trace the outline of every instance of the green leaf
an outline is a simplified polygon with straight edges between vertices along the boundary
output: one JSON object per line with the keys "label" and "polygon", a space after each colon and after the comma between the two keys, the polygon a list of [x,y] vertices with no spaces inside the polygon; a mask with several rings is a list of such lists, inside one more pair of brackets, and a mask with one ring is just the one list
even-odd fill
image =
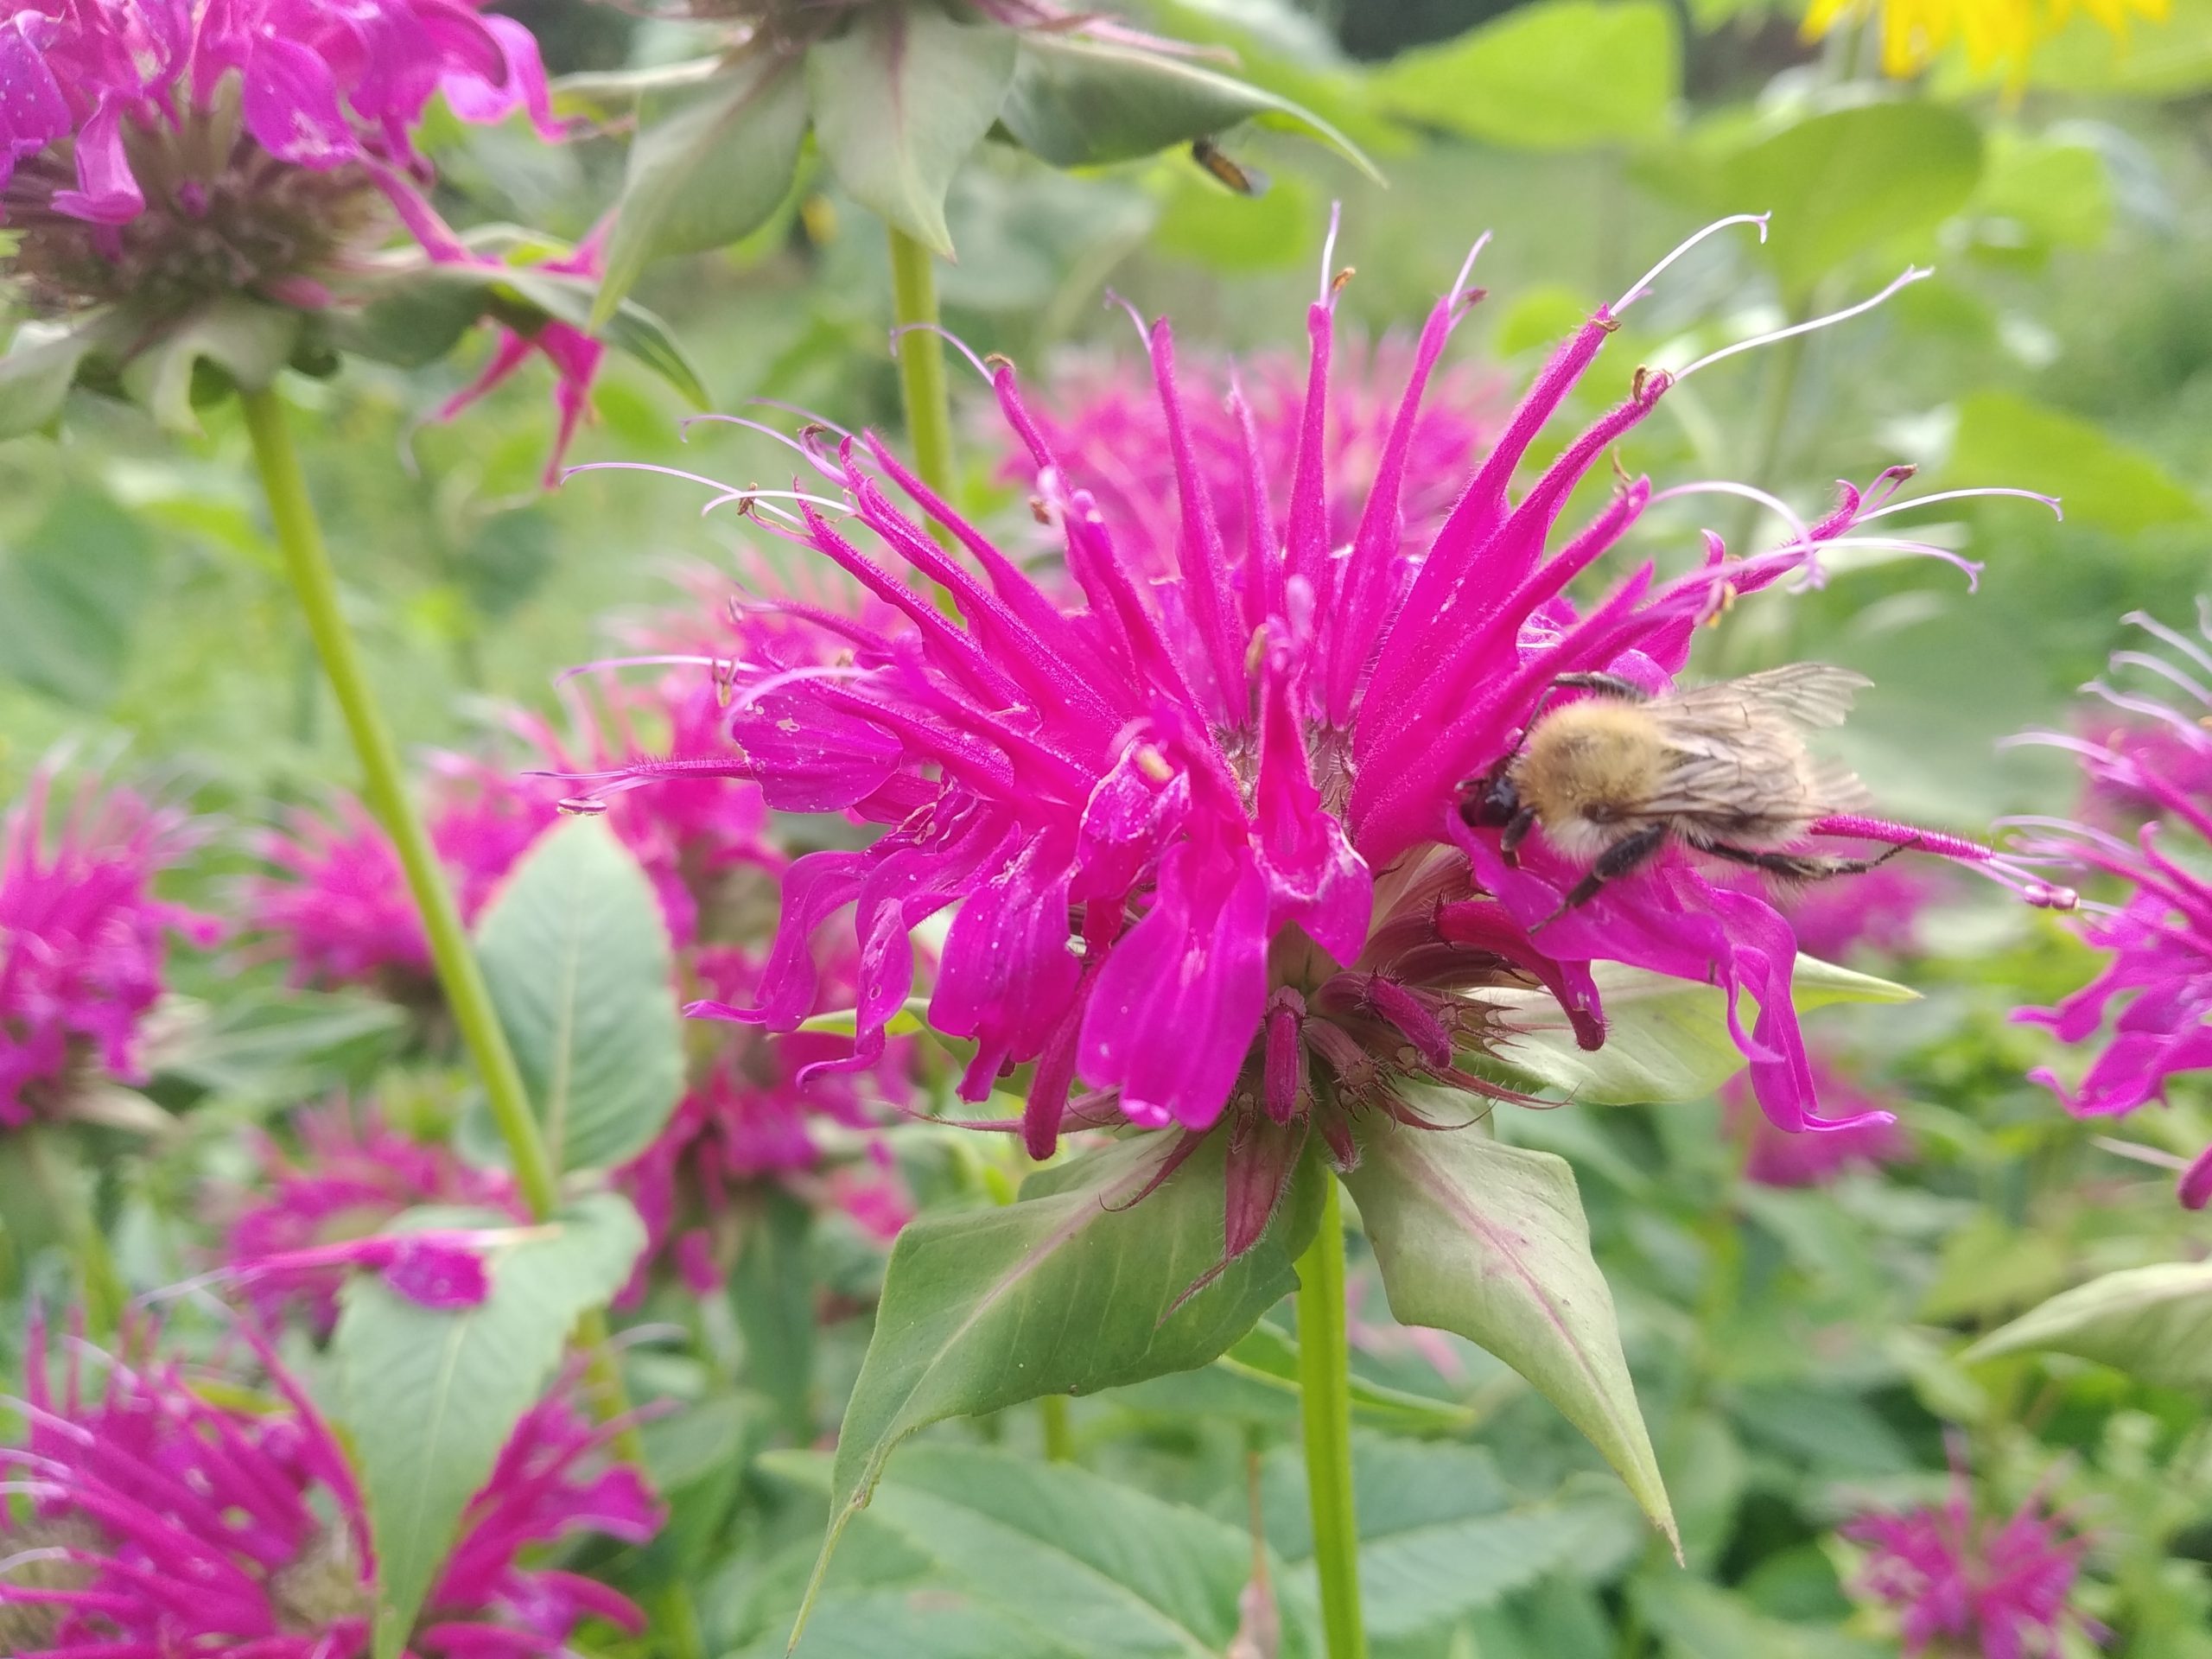
{"label": "green leaf", "polygon": [[738,240],[764,222],[790,191],[808,123],[804,83],[788,60],[764,53],[741,58],[707,83],[646,94],[641,102],[616,220],[607,244],[601,286],[591,316],[594,327],[605,326],[649,262],[660,257],[718,248]]}
{"label": "green leaf", "polygon": [[559,1167],[611,1167],[641,1152],[665,1124],[682,1093],[683,1058],[670,940],[652,887],[633,857],[602,821],[579,817],[541,836],[503,887],[479,925],[478,946],[486,980]]}
{"label": "green leaf", "polygon": [[1971,207],[1977,216],[2009,222],[2031,247],[2094,247],[2101,244],[2111,229],[2114,208],[2105,158],[2094,145],[2077,140],[2039,138],[2001,130],[1993,136],[1987,167]]}
{"label": "green leaf", "polygon": [[226,998],[148,1057],[157,1077],[248,1108],[288,1107],[340,1085],[365,1089],[379,1068],[405,1043],[409,1025],[405,1012],[386,1000],[365,995],[284,990]]}
{"label": "green leaf", "polygon": [[990,1210],[923,1215],[900,1232],[888,1264],[874,1332],[839,1433],[831,1521],[810,1591],[810,1604],[844,1527],[868,1500],[896,1444],[917,1429],[955,1415],[982,1414],[1052,1393],[1090,1392],[1208,1363],[1241,1338],[1296,1283],[1291,1264],[1318,1224],[1320,1169],[1308,1158],[1262,1242],[1204,1288],[1179,1301],[1222,1255],[1225,1135],[1213,1135],[1150,1192],[1179,1136],[1141,1134],[1090,1156],[1032,1175],[1016,1204]]}
{"label": "green leaf", "polygon": [[1023,147],[1055,167],[1083,167],[1139,159],[1174,145],[1217,135],[1247,119],[1304,130],[1328,143],[1379,183],[1380,175],[1360,149],[1328,122],[1286,98],[1183,59],[1041,30],[1023,31],[1012,83],[1000,115],[1005,127]]}
{"label": "green leaf", "polygon": [[1584,1433],[1618,1472],[1652,1521],[1673,1541],[1675,1523],[1623,1354],[1611,1293],[1590,1251],[1587,1228],[1570,1166],[1551,1154],[1502,1145],[1475,1131],[1416,1131],[1387,1124],[1364,1142],[1361,1164],[1345,1178],[1377,1261],[1392,1313],[1401,1322],[1450,1330],[1479,1344],[1520,1373]]}
{"label": "green leaf", "polygon": [[[1470,1407],[1371,1382],[1355,1375],[1350,1381],[1350,1398],[1355,1415],[1406,1433],[1453,1433],[1472,1426],[1476,1414]],[[1263,1321],[1215,1362],[1215,1366],[1237,1376],[1284,1389],[1294,1396],[1298,1392],[1298,1349],[1294,1339],[1277,1327]]]}
{"label": "green leaf", "polygon": [[491,1294],[475,1308],[436,1311],[405,1300],[373,1274],[355,1275],[341,1293],[341,1314],[332,1344],[340,1408],[362,1480],[378,1569],[374,1641],[375,1659],[397,1659],[454,1539],[464,1507],[485,1482],[510,1434],[554,1374],[570,1332],[582,1313],[606,1303],[623,1286],[646,1241],[643,1225],[626,1199],[605,1193],[592,1196],[546,1225],[516,1230],[510,1217],[497,1211],[416,1211],[405,1218],[405,1226],[507,1228],[510,1236],[486,1250]]}
{"label": "green leaf", "polygon": [[1637,1609],[1662,1641],[1667,1659],[1881,1659],[1896,1652],[1894,1642],[1888,1647],[1855,1638],[1833,1627],[1799,1624],[1764,1616],[1717,1586],[1679,1573],[1653,1573],[1635,1580],[1631,1592]]}
{"label": "green leaf", "polygon": [[1964,1356],[1969,1362],[2024,1351],[2054,1351],[2096,1361],[2152,1384],[2202,1392],[2212,1390],[2212,1262],[2161,1264],[2111,1273],[2056,1296],[1974,1344]]}
{"label": "green leaf", "polygon": [[[1630,1507],[1613,1490],[1535,1503],[1517,1502],[1488,1450],[1357,1434],[1352,1444],[1363,1609],[1368,1634],[1379,1642],[1408,1641],[1444,1629],[1557,1571],[1597,1573],[1605,1559],[1633,1555],[1643,1539]],[[1304,1469],[1297,1455],[1287,1449],[1269,1457],[1264,1485],[1268,1535],[1295,1567],[1310,1560],[1313,1545]]]}
{"label": "green leaf", "polygon": [[884,6],[863,12],[845,32],[808,48],[804,76],[817,142],[841,183],[859,201],[944,257],[954,255],[944,206],[953,175],[995,123],[1014,73],[1017,35],[1000,24],[961,25],[929,4]]}
{"label": "green leaf", "polygon": [[779,1186],[767,1186],[744,1217],[728,1294],[745,1344],[744,1380],[776,1403],[785,1426],[802,1445],[814,1439],[815,1282],[809,1249],[813,1214],[810,1206]]}
{"label": "green leaf", "polygon": [[79,709],[105,709],[121,691],[139,614],[152,594],[156,572],[151,542],[143,524],[98,490],[73,486],[63,492],[28,537],[25,544],[0,564],[0,674]]}
{"label": "green leaf", "polygon": [[290,359],[303,327],[301,313],[244,297],[228,297],[207,302],[181,319],[162,325],[150,343],[133,353],[121,368],[123,390],[166,429],[191,435],[201,431],[196,409],[235,390],[265,388]]}
{"label": "green leaf", "polygon": [[1772,213],[1766,248],[1787,292],[1802,299],[1820,279],[1867,251],[1927,233],[1967,203],[1981,174],[1983,138],[1973,117],[1957,109],[1929,101],[1869,104],[1810,117],[1749,145],[1722,162],[1715,182],[1726,211]]}
{"label": "green leaf", "polygon": [[[1070,1465],[1043,1464],[976,1448],[922,1446],[907,1452],[879,1486],[868,1521],[871,1529],[887,1529],[931,1564],[925,1584],[938,1595],[974,1598],[982,1609],[1031,1631],[1039,1651],[1214,1659],[1236,1635],[1239,1594],[1252,1572],[1253,1544],[1245,1532],[1191,1508],[1173,1504]],[[829,1460],[817,1454],[784,1452],[764,1456],[763,1468],[817,1490],[832,1485]],[[1309,1622],[1293,1614],[1285,1620],[1283,1659],[1316,1653]],[[800,1650],[811,1659],[820,1645],[810,1638]]]}
{"label": "green leaf", "polygon": [[657,373],[695,406],[704,407],[710,400],[702,380],[661,319],[626,299],[601,326],[594,326],[595,286],[588,280],[521,264],[468,266],[422,264],[379,276],[364,303],[341,315],[318,320],[325,339],[338,349],[410,368],[436,360],[450,352],[467,331],[487,315],[528,337],[553,320],[597,336]]}
{"label": "green leaf", "polygon": [[18,332],[5,356],[0,356],[0,442],[40,430],[58,414],[81,362],[100,340],[101,327],[97,321],[67,331],[27,327]]}
{"label": "green leaf", "polygon": [[1402,117],[1513,149],[1560,149],[1656,137],[1667,132],[1680,92],[1681,50],[1675,12],[1658,0],[1536,0],[1445,44],[1406,53],[1376,74],[1370,87],[1380,107]]}
{"label": "green leaf", "polygon": [[2150,457],[2125,446],[2088,421],[2008,391],[1990,390],[1970,394],[1960,404],[1958,429],[1945,476],[1984,484],[2020,484],[2059,496],[2068,521],[2128,534],[2164,525],[2200,523],[2206,515],[2202,501]]}
{"label": "green leaf", "polygon": [[[1563,1090],[1578,1102],[1604,1104],[1654,1103],[1701,1099],[1743,1068],[1745,1061],[1726,1026],[1726,995],[1719,988],[1617,964],[1599,963],[1593,971],[1608,1024],[1605,1046],[1595,1051],[1581,1050],[1555,999],[1544,990],[1485,989],[1476,994],[1485,1005],[1500,1009],[1507,1029],[1494,1048],[1498,1059],[1530,1079]],[[1802,1011],[1835,1002],[1900,1002],[1916,1000],[1916,994],[1900,985],[1802,955],[1792,975],[1796,1006]]]}

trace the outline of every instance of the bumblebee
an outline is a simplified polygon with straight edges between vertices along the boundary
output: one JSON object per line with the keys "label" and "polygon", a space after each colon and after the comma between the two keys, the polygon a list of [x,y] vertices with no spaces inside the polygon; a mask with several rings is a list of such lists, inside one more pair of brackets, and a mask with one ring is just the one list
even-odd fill
{"label": "bumblebee", "polygon": [[[1873,859],[1834,857],[1790,850],[1823,817],[1857,810],[1866,804],[1865,787],[1848,769],[1818,760],[1808,751],[1804,733],[1843,723],[1855,693],[1872,683],[1851,671],[1818,664],[1802,664],[1655,696],[1615,675],[1593,673],[1562,675],[1547,692],[1515,751],[1464,789],[1459,810],[1469,825],[1503,829],[1500,852],[1510,867],[1531,830],[1541,826],[1547,843],[1587,871],[1565,898],[1561,911],[1587,903],[1608,882],[1636,872],[1673,842],[1790,883],[1866,872],[1912,844],[1892,846]],[[1545,706],[1562,690],[1586,695],[1554,709]]]}

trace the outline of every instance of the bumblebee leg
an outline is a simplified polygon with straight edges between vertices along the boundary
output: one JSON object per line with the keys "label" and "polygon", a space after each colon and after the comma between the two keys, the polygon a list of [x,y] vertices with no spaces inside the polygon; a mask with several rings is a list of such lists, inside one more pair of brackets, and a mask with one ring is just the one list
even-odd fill
{"label": "bumblebee leg", "polygon": [[1888,846],[1879,854],[1869,858],[1847,858],[1749,849],[1719,842],[1698,842],[1699,849],[1727,861],[1751,868],[1787,880],[1804,882],[1868,872],[1919,844],[1916,839]]}
{"label": "bumblebee leg", "polygon": [[1569,910],[1580,906],[1593,899],[1607,882],[1629,875],[1645,863],[1663,847],[1669,832],[1663,823],[1635,832],[1609,847],[1579,882],[1567,894],[1559,909],[1537,926],[1545,926]]}
{"label": "bumblebee leg", "polygon": [[1536,816],[1533,810],[1523,806],[1507,824],[1500,838],[1499,850],[1502,860],[1508,868],[1518,868],[1518,849],[1534,828],[1536,822]]}
{"label": "bumblebee leg", "polygon": [[1642,702],[1649,700],[1648,694],[1639,686],[1622,677],[1606,672],[1592,671],[1561,675],[1551,683],[1554,689],[1583,690],[1630,702]]}

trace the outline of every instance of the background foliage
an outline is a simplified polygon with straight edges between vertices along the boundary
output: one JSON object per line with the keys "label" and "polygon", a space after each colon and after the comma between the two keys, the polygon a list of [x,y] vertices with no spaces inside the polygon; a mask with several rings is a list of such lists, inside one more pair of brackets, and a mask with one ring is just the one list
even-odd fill
{"label": "background foliage", "polygon": [[[1662,478],[1747,478],[1805,507],[1901,459],[1936,485],[2014,484],[2065,499],[2064,521],[1970,503],[1949,531],[1986,569],[1978,593],[1920,568],[1858,569],[1783,605],[1747,601],[1728,650],[1699,666],[1816,657],[1876,681],[1847,734],[1851,754],[1888,808],[1970,833],[2001,813],[2065,809],[2069,775],[1997,740],[2062,724],[2124,611],[2183,620],[2212,574],[2212,0],[2114,44],[2085,16],[2008,81],[1946,59],[1918,85],[1884,84],[1864,35],[1810,46],[1764,0],[1535,0],[1298,8],[1278,0],[1186,0],[1154,9],[1163,31],[1232,47],[1260,85],[1301,100],[1369,149],[1387,189],[1326,152],[1260,130],[1234,153],[1273,187],[1251,200],[1178,156],[1063,175],[990,145],[953,185],[948,321],[977,350],[1041,367],[1068,354],[1128,353],[1106,285],[1176,321],[1186,347],[1291,349],[1332,198],[1344,202],[1343,257],[1358,268],[1341,311],[1372,334],[1413,322],[1476,235],[1490,297],[1459,337],[1461,356],[1524,374],[1544,348],[1698,221],[1772,209],[1765,247],[1714,243],[1631,317],[1626,360],[1678,364],[1727,339],[1871,292],[1909,260],[1938,273],[1844,335],[1717,367],[1635,439],[1632,466]],[[2086,1600],[2138,1659],[2212,1656],[2212,1442],[2202,1404],[2212,1372],[2133,1380],[2094,1360],[2008,1355],[1968,1363],[1968,1341],[2095,1273],[2195,1259],[2205,1251],[2164,1181],[2099,1147],[2023,1075],[2048,1057],[2010,1008],[2049,1001],[2082,979],[2087,955],[2047,919],[1977,903],[1939,908],[1910,1006],[1814,1016],[1822,1045],[1892,1105],[1916,1148],[1912,1161],[1804,1191],[1748,1185],[1716,1104],[1500,1114],[1507,1142],[1568,1158],[1578,1174],[1688,1570],[1680,1571],[1574,1432],[1502,1366],[1456,1339],[1414,1345],[1381,1310],[1370,1273],[1364,1349],[1356,1357],[1363,1564],[1377,1651],[1389,1659],[1684,1659],[1891,1653],[1841,1589],[1853,1570],[1834,1527],[1941,1489],[1943,1426],[1969,1430],[1986,1489],[2014,1502],[2041,1479],[2093,1535]],[[1038,1462],[1034,1418],[893,1406],[899,1432],[921,1427],[853,1527],[802,1651],[820,1656],[1220,1654],[1238,1631],[1238,1595],[1263,1570],[1281,1592],[1284,1655],[1318,1651],[1287,1338],[1274,1323],[1205,1368],[1076,1402],[1077,1466]],[[250,864],[246,832],[351,771],[244,465],[244,435],[221,411],[181,447],[137,414],[88,399],[60,435],[0,447],[0,784],[65,741],[108,754],[228,824],[200,865],[206,900]],[[607,652],[623,611],[677,597],[673,578],[747,533],[728,517],[701,523],[686,493],[587,476],[542,496],[542,386],[518,383],[452,426],[425,416],[473,371],[467,359],[415,374],[365,365],[289,394],[310,408],[312,480],[395,725],[414,743],[466,747],[496,703],[551,709],[555,671]],[[820,1302],[741,1274],[703,1344],[647,1344],[630,1357],[639,1394],[684,1408],[646,1427],[676,1522],[651,1549],[601,1566],[645,1592],[681,1577],[697,1592],[705,1651],[779,1653],[830,1506],[850,1484],[813,1446],[857,1373],[879,1260],[849,1237],[796,1231],[785,1242]],[[158,1160],[116,1147],[99,1175],[130,1281],[173,1282],[192,1270],[196,1182],[235,1158],[226,1135],[305,1099],[382,1073],[431,1118],[459,1115],[442,1080],[389,1071],[397,1044],[378,1010],[282,991],[278,965],[188,961],[187,1001],[157,1090],[188,1128]],[[650,268],[638,297],[671,321],[715,404],[798,404],[843,424],[897,424],[876,225],[805,159],[797,189],[744,243]],[[521,220],[574,236],[613,198],[622,147],[611,138],[550,151],[510,130],[440,132],[455,219]],[[524,878],[486,928],[487,969],[523,1020],[557,1018],[536,969],[591,923]],[[579,0],[516,6],[563,69],[614,67],[673,55],[676,29]],[[682,461],[672,391],[629,362],[612,361],[575,457]],[[566,1134],[593,1162],[626,1150],[672,1085],[588,1041]],[[942,1207],[924,1230],[972,1227],[1011,1178],[988,1152],[931,1129],[901,1135],[917,1189]],[[779,1382],[764,1365],[732,1385],[748,1336],[842,1315],[812,1334],[804,1372]],[[39,1206],[19,1172],[0,1172],[19,1291],[38,1284]],[[743,435],[700,434],[710,471],[767,480],[784,469]],[[2145,1134],[2194,1151],[2212,1128],[2202,1093]],[[980,440],[964,445],[969,492],[1017,515]],[[665,961],[665,940],[596,938],[582,959]],[[543,1291],[557,1264],[506,1264],[501,1288]],[[1243,1287],[1273,1299],[1288,1257],[1255,1257]],[[610,1245],[580,1226],[570,1246],[604,1275]],[[588,863],[587,832],[538,859]]]}

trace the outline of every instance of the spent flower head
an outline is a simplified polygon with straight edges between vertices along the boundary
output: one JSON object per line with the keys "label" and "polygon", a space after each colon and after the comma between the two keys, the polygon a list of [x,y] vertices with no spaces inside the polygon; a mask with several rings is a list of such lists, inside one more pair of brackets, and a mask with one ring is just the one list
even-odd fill
{"label": "spent flower head", "polygon": [[[817,1005],[814,935],[849,911],[860,977],[854,1069],[872,1065],[912,988],[914,929],[949,907],[929,1022],[975,1045],[958,1094],[979,1103],[1015,1067],[1032,1066],[1022,1128],[1033,1153],[1048,1154],[1063,1126],[1118,1121],[1198,1132],[1232,1118],[1230,1255],[1256,1239],[1310,1129],[1348,1165],[1365,1114],[1430,1125],[1438,1101],[1522,1098],[1469,1067],[1490,1052],[1503,1015],[1473,992],[1540,984],[1559,999],[1586,1047],[1605,1038],[1595,964],[1611,961],[1723,987],[1761,1106],[1786,1129],[1829,1128],[1789,994],[1796,941],[1764,898],[1716,885],[1679,842],[1576,906],[1567,900],[1590,868],[1536,839],[1513,862],[1462,814],[1470,783],[1502,764],[1563,676],[1599,671],[1662,690],[1734,595],[1815,574],[1823,549],[1899,538],[1860,528],[1897,507],[1846,486],[1837,508],[1775,550],[1736,558],[1711,537],[1688,571],[1666,577],[1647,562],[1580,601],[1567,594],[1645,515],[1651,484],[1629,477],[1580,528],[1557,533],[1572,489],[1686,375],[1637,371],[1625,397],[1546,464],[1516,500],[1509,484],[1656,270],[1559,347],[1432,534],[1408,547],[1403,514],[1425,391],[1470,296],[1465,272],[1427,318],[1382,449],[1353,510],[1329,499],[1335,271],[1324,270],[1287,506],[1278,522],[1257,442],[1241,442],[1244,538],[1232,544],[1198,452],[1168,325],[1144,329],[1174,482],[1173,500],[1109,503],[1033,418],[1011,363],[980,364],[1065,551],[1065,574],[1041,582],[925,486],[879,438],[810,424],[791,444],[828,493],[705,486],[762,526],[837,565],[899,616],[880,630],[839,625],[830,645],[787,653],[772,645],[715,670],[730,693],[721,752],[632,765],[601,792],[716,775],[747,779],[784,811],[842,814],[881,829],[869,845],[810,853],[785,873],[781,928],[756,997],[696,1011],[791,1032]],[[1853,815],[1815,823],[1812,833],[1909,844],[1991,868],[1983,848]],[[950,611],[909,585],[900,566],[944,590]],[[931,539],[925,518],[950,529],[957,555]],[[1253,430],[1232,385],[1233,429]]]}
{"label": "spent flower head", "polygon": [[[180,1361],[160,1355],[153,1330],[140,1325],[111,1357],[70,1339],[56,1368],[42,1325],[35,1321],[29,1345],[22,1442],[0,1448],[18,1506],[0,1521],[0,1616],[14,1651],[51,1659],[359,1659],[369,1653],[375,1572],[361,1492],[335,1433],[262,1338],[249,1331],[244,1338],[260,1362],[270,1398],[257,1402],[234,1386],[208,1389]],[[576,1573],[528,1563],[525,1554],[585,1533],[643,1543],[658,1529],[660,1512],[636,1472],[602,1458],[611,1430],[589,1425],[570,1404],[566,1381],[522,1419],[474,1499],[407,1645],[419,1659],[565,1655],[586,1620],[603,1619],[635,1634],[645,1625],[641,1612],[615,1591]]]}
{"label": "spent flower head", "polygon": [[140,1040],[144,1021],[162,993],[168,933],[181,931],[197,944],[213,944],[220,931],[215,923],[155,897],[154,879],[192,845],[194,836],[183,815],[87,778],[67,802],[56,804],[53,772],[41,767],[0,827],[0,1128],[16,1128],[39,1117],[60,1118],[102,1077],[141,1083]]}
{"label": "spent flower head", "polygon": [[[2122,1116],[2165,1095],[2173,1077],[2212,1068],[2212,793],[2204,787],[2212,766],[2212,608],[2201,607],[2196,639],[2139,613],[2125,618],[2164,649],[2122,651],[2113,658],[2113,677],[2086,688],[2107,713],[2083,734],[2031,733],[2025,741],[2060,747],[2077,758],[2094,805],[2131,801],[2142,819],[2131,838],[2095,823],[2051,818],[2023,819],[2023,854],[2069,864],[2104,880],[2112,896],[2084,903],[2077,928],[2084,942],[2109,957],[2101,974],[2050,1009],[2018,1009],[2014,1018],[2050,1029],[2062,1041],[2092,1052],[2079,1083],[2069,1085],[2051,1067],[2032,1072],[2077,1117]],[[2212,1147],[2208,1147],[2180,1175],[2180,1198],[2191,1209],[2212,1203]]]}

